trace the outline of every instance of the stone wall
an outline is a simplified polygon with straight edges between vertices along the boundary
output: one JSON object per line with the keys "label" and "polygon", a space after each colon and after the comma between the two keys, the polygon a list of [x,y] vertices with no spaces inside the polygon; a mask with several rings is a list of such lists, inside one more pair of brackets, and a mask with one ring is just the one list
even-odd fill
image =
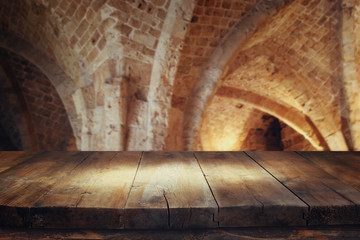
{"label": "stone wall", "polygon": [[253,119],[258,125],[254,124],[247,133],[246,138],[241,147],[241,149],[252,151],[280,151],[284,150],[284,145],[282,139],[282,128],[278,119],[272,116],[268,115],[262,115],[261,118]]}
{"label": "stone wall", "polygon": [[281,126],[282,128],[281,133],[284,150],[285,151],[316,151],[316,150],[304,137],[293,129],[285,124],[282,123]]}
{"label": "stone wall", "polygon": [[[326,140],[331,149],[344,149],[348,148],[341,133],[340,105],[341,85],[340,81],[342,72],[341,51],[341,37],[340,33],[341,23],[341,1],[296,1],[281,11],[259,31],[256,32],[244,46],[239,53],[229,65],[228,70],[223,76],[224,86],[245,89],[280,103],[297,109],[310,118]],[[283,112],[282,116],[292,117]]]}
{"label": "stone wall", "polygon": [[[0,49],[0,55],[2,60],[6,61],[7,65],[10,69],[13,79],[10,81],[16,81],[20,88],[26,102],[27,108],[31,115],[31,120],[34,127],[34,133],[36,137],[39,150],[65,150],[73,146],[69,146],[70,140],[73,136],[71,127],[65,110],[62,102],[54,87],[44,74],[32,64],[23,58],[19,56],[2,49]],[[3,101],[12,107],[14,104],[9,103],[9,100]],[[2,115],[7,115],[7,112],[3,109]]]}
{"label": "stone wall", "polygon": [[[0,2],[0,46],[16,53],[36,66],[46,77],[58,94],[57,102],[48,104],[46,109],[57,108],[61,103],[72,128],[78,150],[178,150],[204,148],[211,146],[226,146],[230,149],[241,146],[246,134],[229,144],[217,144],[215,140],[225,135],[236,135],[251,130],[247,124],[255,109],[274,116],[303,136],[302,142],[308,142],[318,150],[336,150],[357,149],[359,140],[357,78],[358,47],[359,1],[335,0],[294,1],[288,0],[267,1],[263,0],[96,0],[5,0]],[[43,92],[33,91],[31,97],[26,91],[28,85],[22,84],[34,123],[47,123],[52,113],[47,112],[40,101],[52,101],[56,98],[52,94],[46,98]],[[59,144],[47,139],[52,133],[48,131],[39,135],[43,147],[47,143],[57,148]],[[36,90],[50,86],[38,81],[34,81]],[[19,78],[26,77],[21,71],[15,71]],[[287,137],[296,143],[301,138]],[[215,129],[224,126],[224,132]]]}

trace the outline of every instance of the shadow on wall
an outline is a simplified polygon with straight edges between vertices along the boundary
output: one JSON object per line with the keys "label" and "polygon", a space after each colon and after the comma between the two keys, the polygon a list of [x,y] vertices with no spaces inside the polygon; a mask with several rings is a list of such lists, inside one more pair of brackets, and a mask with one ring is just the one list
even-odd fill
{"label": "shadow on wall", "polygon": [[0,91],[4,93],[0,105],[0,123],[4,132],[0,147],[11,150],[61,150],[74,149],[73,133],[63,104],[57,92],[52,84],[46,76],[34,65],[25,59],[4,49],[0,49],[0,57],[4,72],[1,77]]}
{"label": "shadow on wall", "polygon": [[277,118],[270,115],[263,115],[261,119],[258,123],[259,124],[257,128],[251,128],[248,133],[246,138],[241,148],[242,149],[253,151],[286,151],[305,150],[312,151],[316,150],[303,136],[284,123],[280,121]]}
{"label": "shadow on wall", "polygon": [[0,124],[0,151],[11,151],[22,150],[17,147],[17,145],[18,147],[20,143],[21,145],[21,142],[16,144],[13,143],[11,139],[4,130],[2,126]]}

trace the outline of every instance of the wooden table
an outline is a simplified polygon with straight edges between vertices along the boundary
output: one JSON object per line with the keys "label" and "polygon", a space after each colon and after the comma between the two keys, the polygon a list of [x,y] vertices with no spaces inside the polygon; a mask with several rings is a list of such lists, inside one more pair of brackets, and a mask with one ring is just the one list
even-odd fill
{"label": "wooden table", "polygon": [[228,227],[299,227],[348,225],[353,226],[360,225],[360,154],[356,152],[333,153],[325,152],[0,152],[0,226],[36,228],[107,229],[213,229]]}

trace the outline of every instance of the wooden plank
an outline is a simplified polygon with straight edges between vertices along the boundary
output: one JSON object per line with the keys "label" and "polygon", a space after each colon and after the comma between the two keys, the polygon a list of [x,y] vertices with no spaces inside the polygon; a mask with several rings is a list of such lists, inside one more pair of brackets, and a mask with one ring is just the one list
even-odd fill
{"label": "wooden plank", "polygon": [[219,206],[219,217],[218,219],[220,227],[237,227],[260,226],[299,226],[307,224],[303,216],[309,207],[299,199],[264,170],[256,163],[242,152],[196,152],[195,154],[210,186]]}
{"label": "wooden plank", "polygon": [[5,171],[0,174],[0,225],[13,226],[27,226],[29,223],[29,208],[44,194],[49,191],[56,182],[62,179],[86,157],[88,153],[82,152],[46,152],[21,163],[11,168],[11,171]]}
{"label": "wooden plank", "polygon": [[33,227],[62,228],[109,228],[116,229],[123,228],[122,216],[125,205],[141,156],[141,152],[97,152],[92,154],[73,171],[62,181],[55,186],[45,195],[40,200],[36,202],[31,210],[31,215],[34,220]]}
{"label": "wooden plank", "polygon": [[125,228],[189,228],[212,227],[217,227],[217,223],[213,221],[214,216],[217,212],[217,205],[206,182],[199,166],[196,160],[191,152],[145,152],[141,162],[125,208]]}
{"label": "wooden plank", "polygon": [[360,192],[342,182],[323,170],[317,165],[293,152],[248,152],[248,154],[303,200],[310,206],[310,211],[307,217],[310,225],[323,225],[346,224],[360,224],[360,212],[358,206],[360,202]]}
{"label": "wooden plank", "polygon": [[360,191],[360,153],[358,152],[299,152],[299,154],[320,166],[325,171],[339,179],[345,183]]}
{"label": "wooden plank", "polygon": [[8,169],[38,154],[39,153],[33,152],[13,151],[0,151],[0,173],[7,170]]}

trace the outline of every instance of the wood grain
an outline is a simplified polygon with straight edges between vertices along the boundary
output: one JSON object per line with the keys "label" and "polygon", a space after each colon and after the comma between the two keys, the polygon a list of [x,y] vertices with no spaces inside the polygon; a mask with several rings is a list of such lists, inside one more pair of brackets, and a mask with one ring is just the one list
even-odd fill
{"label": "wood grain", "polygon": [[251,159],[242,152],[196,152],[195,154],[199,161],[201,167],[220,207],[218,220],[221,227],[236,227],[259,226],[298,226],[305,225],[306,221],[303,217],[307,210],[307,205],[300,200],[293,194]]}
{"label": "wood grain", "polygon": [[30,222],[28,209],[40,198],[51,189],[54,184],[62,179],[86,157],[88,153],[82,152],[47,152],[34,157],[29,161],[24,161],[11,168],[11,171],[5,171],[0,174],[0,203],[0,208],[1,212],[0,219],[0,225],[15,226],[27,226]]}
{"label": "wood grain", "polygon": [[141,154],[140,152],[97,152],[92,154],[66,177],[65,179],[56,185],[45,195],[37,202],[31,210],[31,217],[42,220],[33,222],[33,227],[62,228],[82,228],[86,227],[95,228],[109,228],[116,229],[123,228],[122,216],[126,201],[134,178]]}
{"label": "wood grain", "polygon": [[37,154],[36,152],[32,152],[14,151],[0,151],[0,173],[7,170],[12,167],[32,157]]}
{"label": "wood grain", "polygon": [[320,166],[324,170],[342,181],[347,184],[360,191],[360,152],[299,152],[299,154]]}
{"label": "wood grain", "polygon": [[217,223],[213,221],[214,216],[217,212],[217,205],[203,176],[200,168],[196,160],[191,152],[145,152],[139,167],[125,210],[125,228],[189,228],[212,227],[217,227]]}
{"label": "wood grain", "polygon": [[286,186],[290,189],[310,206],[310,211],[307,217],[310,225],[324,225],[347,224],[360,224],[360,212],[357,205],[360,203],[360,193],[350,186],[345,184],[322,169],[317,165],[312,162],[293,152],[249,152],[247,153]]}
{"label": "wood grain", "polygon": [[273,226],[295,226],[304,225],[303,212],[309,225],[360,225],[360,191],[358,191],[360,154],[354,153],[305,153],[283,152],[225,152],[217,153],[201,152],[197,153],[185,152],[145,152],[142,158],[141,152],[50,152],[38,153],[0,152],[0,164],[4,170],[0,174],[0,226],[30,227],[34,228],[135,229],[169,229],[214,228],[220,227]]}

